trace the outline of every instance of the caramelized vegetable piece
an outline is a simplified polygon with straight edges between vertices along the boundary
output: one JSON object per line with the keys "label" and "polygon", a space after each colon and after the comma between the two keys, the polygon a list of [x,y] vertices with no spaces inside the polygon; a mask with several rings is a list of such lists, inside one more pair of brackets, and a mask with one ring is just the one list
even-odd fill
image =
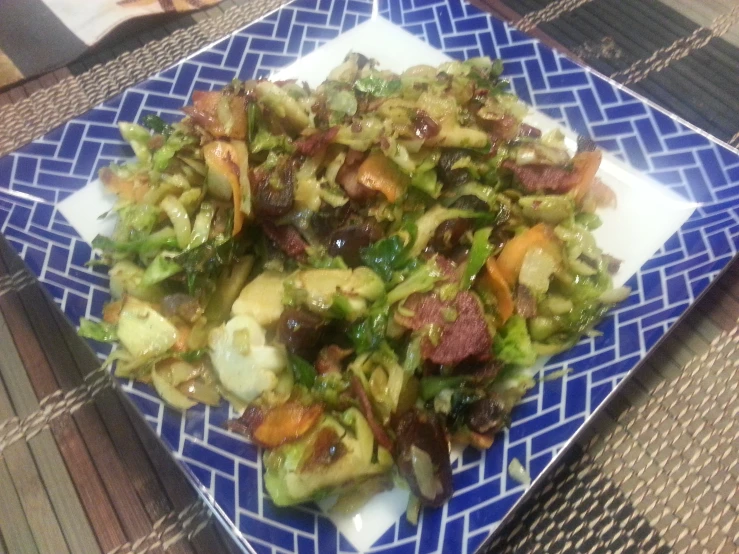
{"label": "caramelized vegetable piece", "polygon": [[304,471],[319,468],[326,468],[333,464],[347,453],[347,447],[342,443],[341,438],[334,428],[329,427],[325,427],[318,430],[314,438],[312,450],[307,448],[301,461],[301,470]]}
{"label": "caramelized vegetable piece", "polygon": [[453,490],[448,441],[441,422],[436,415],[415,408],[405,413],[400,419],[396,428],[396,441],[397,449],[396,462],[401,475],[406,479],[413,494],[419,498],[423,505],[441,506],[451,497]]}
{"label": "caramelized vegetable piece", "polygon": [[302,137],[295,142],[296,151],[300,154],[308,156],[316,156],[320,153],[325,151],[326,148],[335,137],[339,129],[339,126],[334,126],[325,131],[318,131]]}
{"label": "caramelized vegetable piece", "polygon": [[266,221],[270,221],[288,214],[293,207],[295,199],[295,174],[301,162],[296,158],[288,160],[283,160],[272,172],[256,171],[254,177],[250,182],[252,187],[254,205],[257,215]]}
{"label": "caramelized vegetable piece", "polygon": [[516,285],[523,261],[526,254],[531,248],[539,247],[559,261],[560,255],[556,240],[549,226],[541,223],[512,238],[505,246],[497,258],[497,266],[506,282],[512,287]]}
{"label": "caramelized vegetable piece", "polygon": [[340,168],[336,176],[336,181],[344,190],[350,199],[360,202],[366,201],[376,195],[378,192],[358,182],[358,170],[364,160],[365,153],[353,149],[349,149],[344,162]]}
{"label": "caramelized vegetable piece", "polygon": [[193,91],[193,106],[183,109],[195,122],[215,137],[229,137],[235,139],[242,140],[246,138],[247,123],[246,116],[246,100],[245,96],[228,95],[218,91]]}
{"label": "caramelized vegetable piece", "polygon": [[143,198],[150,189],[149,185],[141,180],[130,178],[122,178],[115,174],[108,166],[100,170],[99,176],[106,189],[110,192],[119,196],[121,199],[138,203],[142,202]]}
{"label": "caramelized vegetable piece", "polygon": [[492,292],[497,301],[498,314],[502,324],[510,318],[514,311],[514,304],[511,289],[508,283],[501,272],[495,259],[491,256],[486,262],[482,283],[486,287]]}
{"label": "caramelized vegetable piece", "polygon": [[594,208],[615,208],[617,205],[617,199],[615,193],[611,188],[598,178],[594,178],[592,183],[588,191],[582,200],[583,211],[588,211],[586,208],[589,201]]}
{"label": "caramelized vegetable piece", "polygon": [[379,191],[384,195],[389,202],[394,203],[404,193],[407,186],[407,178],[399,169],[395,163],[380,152],[373,152],[367,158],[359,167],[357,175],[357,179],[358,183],[365,186],[370,189]]}
{"label": "caramelized vegetable piece", "polygon": [[576,202],[579,204],[591,187],[602,160],[602,153],[598,150],[578,153],[572,158],[572,163],[576,177],[575,183],[571,190]]}
{"label": "caramelized vegetable piece", "polygon": [[315,368],[319,374],[337,373],[341,373],[343,366],[343,361],[354,352],[350,349],[346,349],[334,344],[323,347],[319,352],[315,364]]}
{"label": "caramelized vegetable piece", "polygon": [[[219,198],[232,201],[234,206],[233,226],[232,235],[240,233],[244,221],[242,187],[245,192],[250,193],[248,174],[247,149],[243,142],[230,143],[222,141],[213,141],[203,146],[203,153],[208,170],[208,187],[210,192]],[[250,200],[246,207],[250,213]]]}
{"label": "caramelized vegetable piece", "polygon": [[323,413],[323,408],[320,404],[304,405],[296,401],[289,401],[276,407],[268,408],[253,405],[248,407],[237,423],[231,428],[240,432],[246,432],[255,443],[266,448],[274,448],[286,443],[297,440],[311,430],[319,421]]}
{"label": "caramelized vegetable piece", "polygon": [[393,449],[393,444],[382,425],[378,422],[373,410],[372,405],[362,384],[356,375],[352,375],[352,382],[351,380],[352,389],[359,402],[361,411],[365,417],[370,428],[378,444],[382,447],[392,453]]}
{"label": "caramelized vegetable piece", "polygon": [[193,323],[202,313],[202,309],[197,299],[189,295],[182,293],[176,293],[165,296],[162,300],[161,307],[162,314],[169,318],[176,316],[188,323]]}
{"label": "caramelized vegetable piece", "polygon": [[106,304],[103,309],[103,320],[107,323],[113,324],[117,324],[119,320],[123,304],[123,300],[117,300]]}

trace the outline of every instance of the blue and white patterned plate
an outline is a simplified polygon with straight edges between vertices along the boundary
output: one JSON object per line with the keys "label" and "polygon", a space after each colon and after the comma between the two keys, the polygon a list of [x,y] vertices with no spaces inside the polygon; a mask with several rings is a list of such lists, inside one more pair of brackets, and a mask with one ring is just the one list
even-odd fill
{"label": "blue and white patterned plate", "polygon": [[354,517],[332,518],[315,505],[283,510],[272,505],[262,488],[260,451],[223,427],[229,408],[196,407],[184,416],[164,406],[149,386],[121,382],[135,405],[181,463],[190,477],[247,551],[312,553],[353,552],[393,553],[474,552],[523,495],[525,488],[507,475],[508,462],[516,457],[536,479],[607,397],[732,259],[739,245],[739,155],[686,124],[503,23],[457,0],[297,0],[97,107],[0,160],[0,223],[4,234],[53,295],[74,324],[82,317],[99,317],[108,293],[105,273],[85,266],[92,253],[88,242],[102,228],[97,218],[110,202],[95,179],[99,168],[133,155],[118,136],[118,121],[137,121],[151,112],[174,121],[195,90],[219,88],[234,78],[247,79],[271,75],[298,76],[316,85],[350,48],[374,56],[391,69],[481,55],[502,58],[514,91],[538,111],[531,120],[542,128],[558,125],[593,138],[606,153],[601,175],[618,195],[618,208],[604,212],[598,239],[605,249],[625,261],[617,279],[633,287],[632,295],[599,325],[602,336],[581,341],[575,348],[546,362],[545,374],[566,367],[573,369],[560,379],[540,381],[514,412],[512,425],[485,454],[468,449],[456,455],[454,466],[455,495],[445,508],[425,511],[417,528],[405,523],[403,491],[388,492]]}

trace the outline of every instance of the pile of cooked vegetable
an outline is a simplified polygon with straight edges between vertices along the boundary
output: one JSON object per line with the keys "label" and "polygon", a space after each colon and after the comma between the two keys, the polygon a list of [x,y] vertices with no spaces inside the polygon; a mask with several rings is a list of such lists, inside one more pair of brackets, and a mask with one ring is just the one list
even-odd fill
{"label": "pile of cooked vegetable", "polygon": [[408,518],[415,521],[420,505],[440,506],[453,494],[449,452],[450,441],[488,449],[524,393],[535,384],[534,360],[570,348],[599,321],[610,306],[628,296],[628,289],[611,287],[620,262],[600,251],[591,233],[600,223],[596,208],[613,204],[614,194],[595,177],[602,156],[587,139],[579,142],[577,153],[568,152],[560,132],[543,132],[521,121],[527,110],[506,88],[501,62],[483,58],[410,68],[400,75],[382,70],[362,55],[352,54],[315,90],[294,81],[235,81],[221,91],[197,91],[183,121],[170,125],[154,115],[119,126],[136,159],[101,170],[103,186],[117,195],[115,232],[92,243],[110,269],[111,299],[100,322],[82,320],[81,335],[118,344],[111,357],[118,376],[149,382],[169,405],[184,410],[198,403],[218,405],[226,399],[242,414],[228,425],[264,448],[265,486],[276,505],[290,505],[338,493],[338,509],[350,510],[374,494],[401,482],[411,490]]}

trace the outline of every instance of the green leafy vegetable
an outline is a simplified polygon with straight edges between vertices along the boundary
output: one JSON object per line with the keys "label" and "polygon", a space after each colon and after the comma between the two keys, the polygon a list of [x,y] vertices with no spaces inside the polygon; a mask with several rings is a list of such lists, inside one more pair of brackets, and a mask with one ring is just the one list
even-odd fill
{"label": "green leafy vegetable", "polygon": [[160,117],[154,114],[147,114],[142,120],[143,126],[155,132],[156,133],[161,134],[167,137],[171,134],[173,130],[172,126],[167,123]]}
{"label": "green leafy vegetable", "polygon": [[602,224],[601,218],[597,214],[587,213],[578,213],[575,217],[575,222],[589,230],[594,230],[600,227]]}
{"label": "green leafy vegetable", "polygon": [[417,230],[417,235],[409,254],[414,257],[420,255],[430,242],[438,226],[442,223],[449,220],[461,218],[466,219],[475,219],[481,221],[493,223],[496,216],[487,212],[477,212],[469,210],[450,208],[446,208],[439,204],[436,204],[420,216],[415,223]]}
{"label": "green leafy vegetable", "polygon": [[472,283],[475,277],[485,264],[487,260],[493,252],[493,247],[489,242],[489,238],[493,228],[487,227],[475,232],[467,263],[464,270],[460,285],[460,290],[468,290]]}
{"label": "green leafy vegetable", "polygon": [[290,368],[293,373],[295,380],[295,382],[308,388],[311,388],[315,383],[317,374],[314,366],[309,363],[301,357],[293,354],[288,354],[288,359]]}
{"label": "green leafy vegetable", "polygon": [[537,354],[533,347],[529,333],[527,329],[526,320],[519,315],[513,315],[508,320],[504,326],[498,330],[494,340],[494,348],[496,356],[499,360],[505,363],[520,366],[529,366],[533,364],[537,358]]}
{"label": "green leafy vegetable", "polygon": [[347,269],[347,266],[343,259],[339,256],[334,257],[326,255],[314,256],[309,257],[309,265],[316,269]]}
{"label": "green leafy vegetable", "polygon": [[403,370],[412,375],[418,367],[420,367],[422,361],[421,354],[421,344],[424,336],[420,334],[415,334],[408,343],[405,358],[403,362]]}
{"label": "green leafy vegetable", "polygon": [[327,106],[334,114],[339,121],[345,117],[355,115],[357,108],[357,102],[355,96],[350,91],[344,90],[336,90],[331,92],[328,97]]}
{"label": "green leafy vegetable", "polygon": [[179,358],[186,362],[191,363],[203,359],[209,352],[209,348],[202,348],[200,349],[192,350],[184,352],[178,355]]}
{"label": "green leafy vegetable", "polygon": [[532,219],[552,224],[557,224],[573,216],[575,209],[574,201],[569,196],[555,195],[543,195],[541,196],[526,196],[519,199],[519,203],[525,216]]}
{"label": "green leafy vegetable", "polygon": [[146,286],[158,283],[182,271],[182,267],[172,260],[172,256],[163,253],[156,256],[152,262],[147,267],[141,282],[142,285]]}
{"label": "green leafy vegetable", "polygon": [[151,137],[149,130],[142,126],[134,123],[126,122],[120,122],[118,126],[122,136],[128,143],[137,142],[146,143]]}
{"label": "green leafy vegetable", "polygon": [[153,233],[147,237],[139,240],[129,241],[116,241],[108,237],[101,235],[96,236],[92,242],[93,248],[99,249],[105,254],[137,254],[141,255],[157,250],[177,248],[177,240],[173,228],[167,227],[157,232]]}
{"label": "green leafy vegetable", "polygon": [[394,272],[408,268],[413,262],[409,255],[411,246],[415,240],[415,225],[405,225],[406,233],[393,235],[387,238],[379,240],[361,251],[361,258],[363,262],[382,278],[386,282],[392,281]]}
{"label": "green leafy vegetable", "polygon": [[356,313],[349,300],[345,295],[338,293],[334,295],[331,306],[329,309],[329,314],[338,319],[351,320]]}
{"label": "green leafy vegetable", "polygon": [[387,301],[390,306],[407,298],[412,294],[417,293],[427,292],[433,289],[434,285],[444,277],[436,263],[432,260],[416,269],[402,282],[390,291],[387,296]]}
{"label": "green leafy vegetable", "polygon": [[112,343],[118,340],[117,330],[115,325],[103,321],[99,322],[95,322],[85,318],[81,318],[79,330],[78,332],[79,336],[91,339],[100,342]]}
{"label": "green leafy vegetable", "polygon": [[158,222],[162,211],[159,207],[146,204],[132,204],[123,207],[118,210],[119,219],[116,226],[115,235],[116,239],[133,241],[144,238],[150,234]]}
{"label": "green leafy vegetable", "polygon": [[289,138],[286,135],[276,136],[270,133],[266,130],[260,128],[249,145],[251,153],[258,153],[264,151],[272,152],[275,151],[280,151],[290,153],[294,151],[294,147]]}
{"label": "green leafy vegetable", "polygon": [[261,110],[256,102],[249,102],[247,106],[247,135],[249,143],[252,143],[255,139],[260,128],[262,116],[261,115]]}
{"label": "green leafy vegetable", "polygon": [[387,80],[383,78],[374,76],[369,76],[356,81],[355,87],[358,91],[378,97],[387,97],[399,91],[401,87],[401,81],[397,79]]}
{"label": "green leafy vegetable", "polygon": [[381,305],[373,308],[366,318],[352,325],[348,331],[348,335],[352,342],[357,353],[360,354],[374,350],[380,347],[384,340],[388,321],[388,311],[386,307]]}
{"label": "green leafy vegetable", "polygon": [[445,389],[453,389],[458,387],[465,381],[466,377],[464,376],[440,376],[436,377],[427,377],[420,380],[420,395],[423,400],[427,401],[432,399]]}
{"label": "green leafy vegetable", "polygon": [[431,169],[424,171],[415,173],[411,179],[411,186],[421,190],[432,198],[436,199],[440,196],[442,189],[442,183],[437,180],[436,170]]}
{"label": "green leafy vegetable", "polygon": [[200,246],[184,252],[172,260],[184,270],[189,293],[193,295],[200,293],[210,294],[214,286],[214,280],[222,269],[232,263],[236,252],[236,242],[232,239],[223,240],[220,236],[207,241]]}
{"label": "green leafy vegetable", "polygon": [[177,133],[170,134],[164,144],[158,149],[154,153],[152,157],[152,162],[153,168],[157,171],[164,171],[168,166],[173,157],[182,149],[189,145],[193,144],[193,138]]}

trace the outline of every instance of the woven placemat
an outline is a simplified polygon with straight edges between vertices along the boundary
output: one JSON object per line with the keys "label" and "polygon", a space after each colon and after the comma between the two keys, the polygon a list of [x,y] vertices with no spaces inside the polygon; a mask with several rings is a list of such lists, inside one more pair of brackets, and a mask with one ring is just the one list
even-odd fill
{"label": "woven placemat", "polygon": [[[22,552],[134,554],[153,552],[236,552],[235,548],[146,426],[109,385],[95,358],[5,242],[0,239],[0,506],[0,554]],[[739,442],[736,362],[739,351],[739,271],[734,263],[707,295],[646,362],[596,421],[592,433],[575,444],[536,496],[526,501],[494,543],[485,546],[488,552],[739,552],[737,465]],[[6,153],[280,5],[280,0],[257,0],[246,3],[230,2],[198,15],[165,36],[158,35],[86,70],[59,72],[40,87],[26,86],[26,97],[10,94],[0,98],[0,154]],[[541,30],[591,3],[586,0],[557,0],[522,10],[523,2],[489,0],[488,5],[554,46],[562,44]]]}
{"label": "woven placemat", "polygon": [[739,74],[736,69],[739,58],[739,3],[734,0],[666,0],[662,2],[654,0],[471,0],[476,4],[513,22],[521,29],[532,34],[621,83],[723,141],[739,147],[739,99],[735,93],[739,84]]}

